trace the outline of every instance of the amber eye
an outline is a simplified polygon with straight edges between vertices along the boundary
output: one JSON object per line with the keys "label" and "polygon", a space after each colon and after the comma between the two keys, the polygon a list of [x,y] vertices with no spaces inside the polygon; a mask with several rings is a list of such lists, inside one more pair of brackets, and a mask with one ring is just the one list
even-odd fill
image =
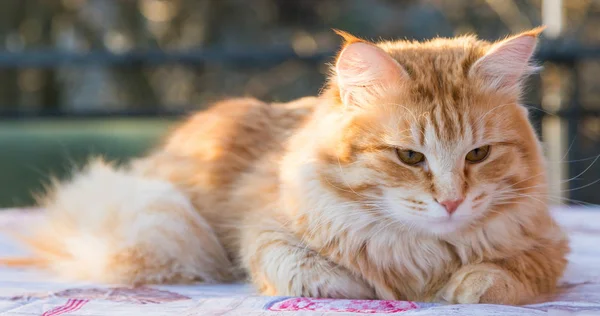
{"label": "amber eye", "polygon": [[473,163],[478,163],[482,161],[488,157],[490,152],[490,147],[491,146],[487,145],[472,150],[467,154],[465,158],[468,162]]}
{"label": "amber eye", "polygon": [[419,163],[424,161],[425,157],[422,153],[410,150],[396,149],[397,154],[400,160],[405,163],[409,165],[415,165]]}

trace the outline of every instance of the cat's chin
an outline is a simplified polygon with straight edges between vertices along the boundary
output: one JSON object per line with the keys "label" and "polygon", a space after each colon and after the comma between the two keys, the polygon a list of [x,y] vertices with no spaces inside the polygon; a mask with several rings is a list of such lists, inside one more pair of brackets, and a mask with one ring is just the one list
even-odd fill
{"label": "cat's chin", "polygon": [[418,227],[422,231],[429,234],[438,236],[442,236],[459,232],[465,228],[471,221],[468,216],[452,217],[439,217],[423,218],[413,222],[414,226]]}

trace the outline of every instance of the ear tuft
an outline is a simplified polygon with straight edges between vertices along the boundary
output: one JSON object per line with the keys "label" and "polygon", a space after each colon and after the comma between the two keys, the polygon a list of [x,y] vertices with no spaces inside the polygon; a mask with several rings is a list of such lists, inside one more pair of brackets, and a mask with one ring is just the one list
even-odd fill
{"label": "ear tuft", "polygon": [[344,41],[344,43],[342,47],[344,47],[350,44],[360,42],[366,42],[366,41],[355,36],[347,32],[337,29],[333,29],[334,32],[338,35],[342,37]]}
{"label": "ear tuft", "polygon": [[536,67],[530,64],[530,60],[535,50],[537,43],[537,38],[544,29],[544,27],[539,27],[498,42],[492,45],[488,52],[473,64],[468,76],[481,80],[484,88],[511,93],[519,93],[522,79],[536,70]]}
{"label": "ear tuft", "polygon": [[517,37],[526,35],[527,36],[539,37],[543,32],[546,28],[546,26],[542,25],[527,31],[525,31],[517,35]]}

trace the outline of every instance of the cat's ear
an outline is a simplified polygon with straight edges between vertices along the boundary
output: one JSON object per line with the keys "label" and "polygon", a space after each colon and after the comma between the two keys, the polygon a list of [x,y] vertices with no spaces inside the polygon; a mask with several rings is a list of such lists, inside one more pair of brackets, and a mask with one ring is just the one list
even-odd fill
{"label": "cat's ear", "polygon": [[340,94],[340,98],[345,105],[367,105],[375,100],[391,88],[398,88],[408,76],[404,69],[386,52],[372,43],[357,38],[347,33],[335,30],[335,31],[345,39],[345,43],[337,58],[335,66],[335,80],[339,89]]}
{"label": "cat's ear", "polygon": [[531,58],[535,50],[537,43],[537,38],[544,28],[540,27],[511,37],[493,44],[486,54],[474,63],[469,72],[470,77],[475,77],[482,82],[484,88],[512,93],[518,93],[522,79],[538,69],[531,64]]}

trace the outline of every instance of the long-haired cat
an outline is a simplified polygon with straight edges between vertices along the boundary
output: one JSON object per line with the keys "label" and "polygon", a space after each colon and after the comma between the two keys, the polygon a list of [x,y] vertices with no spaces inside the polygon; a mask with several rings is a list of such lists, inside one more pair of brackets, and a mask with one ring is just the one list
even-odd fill
{"label": "long-haired cat", "polygon": [[518,104],[524,78],[534,70],[530,61],[540,29],[535,29],[492,43],[471,37],[439,38],[424,42],[395,41],[374,43],[338,31],[346,40],[332,68],[330,79],[322,95],[285,103],[266,103],[253,99],[231,99],[195,115],[170,134],[163,146],[123,167],[96,160],[67,181],[55,184],[42,201],[47,220],[31,235],[23,238],[37,254],[32,260],[6,261],[16,265],[30,263],[46,267],[65,277],[126,284],[195,282],[223,282],[249,277],[262,294],[343,298],[521,304],[553,291],[566,265],[567,238],[548,213],[543,154],[524,107]]}

